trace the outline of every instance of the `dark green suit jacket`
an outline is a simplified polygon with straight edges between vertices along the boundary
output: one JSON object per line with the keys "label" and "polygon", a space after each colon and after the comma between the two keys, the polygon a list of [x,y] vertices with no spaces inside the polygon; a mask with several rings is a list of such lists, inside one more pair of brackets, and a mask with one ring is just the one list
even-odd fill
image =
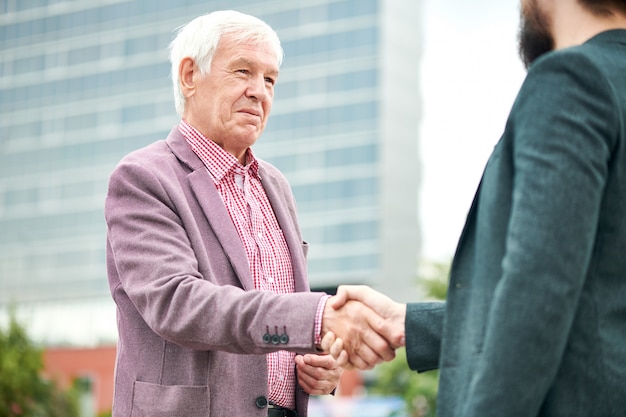
{"label": "dark green suit jacket", "polygon": [[583,45],[550,53],[533,64],[515,102],[504,133],[489,160],[470,211],[452,266],[448,298],[445,304],[409,304],[407,312],[407,354],[410,367],[419,371],[440,368],[438,417],[626,416],[626,30],[615,30],[600,34]]}

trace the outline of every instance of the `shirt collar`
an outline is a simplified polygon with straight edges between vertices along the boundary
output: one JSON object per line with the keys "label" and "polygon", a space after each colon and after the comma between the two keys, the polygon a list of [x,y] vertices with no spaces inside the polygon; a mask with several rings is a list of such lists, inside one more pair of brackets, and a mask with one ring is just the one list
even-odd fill
{"label": "shirt collar", "polygon": [[246,163],[244,167],[237,158],[227,152],[214,142],[203,135],[196,129],[184,120],[181,120],[178,128],[194,152],[201,160],[211,174],[216,184],[220,182],[231,172],[243,174],[247,172],[255,177],[259,178],[258,169],[258,162],[251,148],[248,148],[246,152]]}

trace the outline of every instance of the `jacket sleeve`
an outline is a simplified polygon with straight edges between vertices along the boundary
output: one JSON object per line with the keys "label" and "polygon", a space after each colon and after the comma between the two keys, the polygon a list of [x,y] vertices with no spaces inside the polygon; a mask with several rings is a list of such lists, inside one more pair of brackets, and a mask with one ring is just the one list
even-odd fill
{"label": "jacket sleeve", "polygon": [[405,325],[407,361],[411,369],[422,372],[438,368],[443,324],[445,313],[445,303],[441,302],[425,302],[421,303],[408,303],[407,308]]}

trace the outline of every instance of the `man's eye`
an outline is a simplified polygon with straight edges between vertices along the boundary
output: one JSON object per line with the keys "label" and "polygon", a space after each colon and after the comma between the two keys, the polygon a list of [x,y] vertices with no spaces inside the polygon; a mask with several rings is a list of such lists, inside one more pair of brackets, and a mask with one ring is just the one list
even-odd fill
{"label": "man's eye", "polygon": [[276,80],[270,77],[266,77],[265,80],[268,83],[272,85],[274,85],[276,81],[274,81]]}

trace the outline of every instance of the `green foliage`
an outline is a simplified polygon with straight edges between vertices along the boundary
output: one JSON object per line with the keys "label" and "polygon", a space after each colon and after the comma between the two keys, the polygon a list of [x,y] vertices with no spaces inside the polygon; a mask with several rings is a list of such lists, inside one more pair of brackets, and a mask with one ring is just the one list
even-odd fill
{"label": "green foliage", "polygon": [[450,267],[448,264],[436,263],[429,263],[422,266],[422,268],[419,279],[420,286],[425,292],[427,298],[435,300],[445,300],[448,288],[448,280]]}
{"label": "green foliage", "polygon": [[414,372],[408,368],[406,358],[406,351],[403,349],[399,349],[395,360],[381,365],[376,368],[376,381],[369,389],[370,393],[403,398],[409,416],[414,417],[435,417],[436,411],[436,401],[438,381],[438,371],[432,371],[421,373]]}
{"label": "green foliage", "polygon": [[[405,349],[399,349],[395,360],[381,365],[376,368],[376,377],[369,389],[370,393],[400,397],[404,400],[407,412],[410,417],[436,417],[436,402],[439,378],[439,371],[431,371],[423,373],[414,372],[408,368]],[[420,275],[419,283],[428,300],[444,300],[447,293],[448,283],[449,265],[434,263],[423,265]]]}
{"label": "green foliage", "polygon": [[43,378],[41,374],[43,367],[42,352],[29,339],[24,328],[20,326],[15,317],[14,311],[10,310],[9,323],[7,331],[0,330],[0,417],[78,417],[77,401],[72,393],[61,391],[54,382]]}

